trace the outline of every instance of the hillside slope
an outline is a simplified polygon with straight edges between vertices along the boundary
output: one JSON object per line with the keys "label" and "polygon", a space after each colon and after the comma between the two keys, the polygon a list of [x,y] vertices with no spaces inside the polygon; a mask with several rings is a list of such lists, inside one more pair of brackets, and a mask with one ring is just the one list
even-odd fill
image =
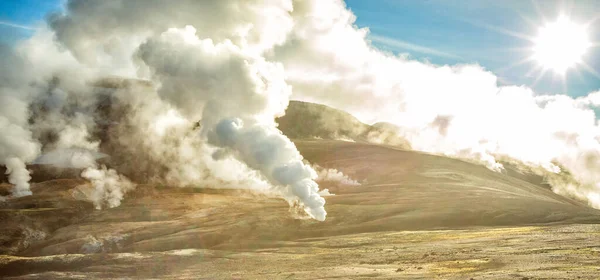
{"label": "hillside slope", "polygon": [[[600,223],[600,212],[567,198],[557,195],[545,188],[463,161],[371,144],[323,140],[297,140],[296,145],[308,161],[330,168],[335,168],[361,182],[362,186],[342,186],[335,183],[323,183],[335,196],[326,196],[328,216],[325,222],[293,218],[287,203],[279,199],[237,190],[213,190],[141,185],[133,192],[128,194],[120,207],[98,211],[80,198],[89,186],[79,179],[53,180],[33,185],[34,196],[9,200],[0,204],[2,253],[29,257],[0,257],[0,275],[19,277],[29,274],[28,279],[68,278],[78,276],[102,279],[112,277],[158,277],[195,279],[198,273],[215,278],[232,278],[230,270],[260,278],[287,278],[290,274],[278,275],[283,271],[295,271],[296,278],[312,278],[317,271],[304,275],[285,263],[293,254],[302,259],[306,269],[325,269],[334,277],[366,276],[399,277],[397,268],[416,263],[429,269],[421,270],[411,266],[405,277],[432,277],[436,275],[464,275],[465,271],[442,267],[456,258],[474,260],[466,266],[483,271],[492,270],[491,279],[503,274],[504,263],[510,260],[507,251],[491,252],[501,247],[485,249],[487,253],[477,253],[499,238],[509,236],[529,247],[557,236],[557,230],[546,226],[592,223]],[[568,246],[578,246],[590,242],[596,229],[585,227],[577,234],[565,235],[561,242]],[[549,255],[541,262],[539,255],[534,262],[520,262],[520,268],[535,270],[546,263],[555,265],[556,259]],[[383,257],[382,252],[390,244],[406,248],[402,253]],[[439,254],[438,264],[419,259],[425,250]],[[499,227],[532,226],[536,228],[488,230]],[[479,251],[449,254],[467,246]],[[526,232],[536,231],[536,239],[530,240]],[[224,260],[236,267],[228,269]],[[450,240],[465,240],[470,245]],[[453,230],[437,233],[430,230]],[[519,258],[530,259],[528,253]],[[360,267],[369,269],[355,272]],[[418,229],[422,233],[409,233]],[[378,269],[386,271],[373,274]]]}
{"label": "hillside slope", "polygon": [[[5,222],[18,216],[21,226],[31,225],[31,232],[43,231],[47,236],[44,241],[23,251],[28,255],[71,253],[80,252],[87,235],[114,235],[116,227],[121,235],[138,236],[122,245],[121,251],[137,251],[141,249],[182,249],[191,244],[203,248],[217,246],[239,247],[258,246],[260,240],[272,242],[322,236],[392,230],[423,230],[488,226],[508,226],[555,223],[600,223],[600,212],[575,201],[555,194],[548,189],[459,160],[367,144],[338,141],[313,140],[295,142],[308,161],[324,167],[337,169],[362,183],[362,186],[341,186],[334,183],[325,183],[321,185],[336,195],[326,197],[328,216],[325,222],[293,219],[288,212],[288,206],[283,200],[265,197],[241,191],[223,190],[213,193],[208,190],[172,188],[143,185],[126,197],[123,205],[117,208],[97,211],[77,199],[78,186],[85,185],[84,181],[52,181],[34,185],[34,195],[8,201],[1,205]],[[44,223],[45,216],[75,208],[88,213],[73,215],[73,226],[65,220],[59,225],[68,225],[53,232],[55,223]],[[196,239],[197,235],[179,235],[179,231],[199,231],[195,234],[208,234],[210,241]],[[140,227],[148,233],[140,237]],[[158,237],[165,242],[153,242]]]}
{"label": "hillside slope", "polygon": [[399,136],[397,132],[399,128],[392,124],[386,123],[377,123],[373,125],[364,124],[347,112],[319,104],[299,101],[290,101],[285,115],[277,119],[279,125],[279,129],[288,137],[294,139],[315,139],[344,140],[389,145],[405,149],[410,149],[410,144],[404,139]]}

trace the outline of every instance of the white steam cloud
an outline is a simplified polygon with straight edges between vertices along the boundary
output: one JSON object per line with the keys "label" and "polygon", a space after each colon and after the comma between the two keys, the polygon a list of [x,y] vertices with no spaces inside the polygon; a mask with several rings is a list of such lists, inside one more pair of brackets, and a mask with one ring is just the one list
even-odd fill
{"label": "white steam cloud", "polygon": [[245,162],[251,167],[260,170],[270,182],[276,185],[288,187],[283,192],[285,197],[289,199],[298,198],[300,204],[311,217],[320,221],[325,220],[326,214],[324,207],[325,201],[319,194],[318,184],[312,180],[317,177],[315,171],[309,166],[304,164],[301,157],[293,143],[274,128],[256,124],[248,127],[239,119],[225,119],[218,124],[215,131],[220,145],[232,149],[241,160]]}
{"label": "white steam cloud", "polygon": [[275,128],[274,118],[283,114],[292,91],[285,82],[282,65],[266,62],[263,58],[246,51],[226,40],[222,43],[216,44],[210,39],[201,40],[197,37],[195,28],[188,26],[183,29],[170,29],[156,38],[152,38],[140,46],[137,55],[149,69],[153,80],[160,82],[159,95],[190,119],[201,119],[202,133],[209,136],[211,143],[217,146],[229,148],[235,157],[260,173],[274,186],[290,188],[289,194],[286,198],[297,198],[308,214],[319,221],[325,220],[326,213],[324,209],[325,200],[318,195],[318,185],[313,181],[314,171],[302,163],[302,158],[291,141]]}
{"label": "white steam cloud", "polygon": [[29,128],[28,117],[28,105],[31,99],[29,86],[25,84],[23,79],[19,74],[26,73],[25,62],[21,59],[13,55],[11,50],[0,45],[0,59],[3,65],[12,67],[1,67],[0,73],[0,165],[6,165],[9,178],[9,182],[14,185],[13,195],[17,197],[21,196],[30,195],[29,184],[30,177],[29,172],[26,168],[25,163],[34,160],[40,152],[40,145],[33,138],[32,133]]}
{"label": "white steam cloud", "polygon": [[[575,99],[565,95],[538,95],[525,86],[499,86],[495,75],[476,65],[438,66],[379,51],[367,40],[368,30],[354,26],[355,17],[340,0],[198,1],[126,0],[69,0],[63,13],[50,15],[47,28],[39,28],[33,37],[15,46],[14,50],[0,50],[3,65],[14,65],[0,70],[0,164],[7,165],[15,196],[29,194],[29,175],[25,164],[34,162],[41,155],[64,155],[64,151],[89,151],[89,157],[76,162],[78,166],[92,168],[83,173],[99,190],[97,205],[116,206],[131,187],[124,175],[136,182],[145,180],[183,186],[242,187],[265,191],[275,191],[294,205],[300,205],[313,219],[325,220],[324,201],[315,182],[318,174],[305,163],[295,147],[277,128],[274,119],[284,113],[290,97],[325,104],[348,111],[367,123],[381,121],[395,124],[414,149],[477,161],[495,170],[502,170],[502,161],[518,162],[547,177],[556,192],[586,200],[593,207],[600,208],[600,130],[593,108],[599,105],[597,93]],[[98,152],[110,155],[106,170],[96,161]],[[72,163],[72,159],[53,161]]]}
{"label": "white steam cloud", "polygon": [[82,173],[82,177],[87,179],[90,181],[94,188],[90,198],[97,209],[102,209],[105,204],[109,209],[120,205],[125,193],[131,190],[136,186],[123,176],[118,174],[115,170],[104,167],[100,168],[91,167],[86,169]]}
{"label": "white steam cloud", "polygon": [[7,170],[7,174],[9,174],[9,182],[15,186],[12,193],[14,197],[20,197],[30,195],[32,194],[30,190],[29,180],[31,179],[29,172],[26,168],[25,164],[18,158],[13,157],[4,160]]}
{"label": "white steam cloud", "polygon": [[[292,93],[281,64],[267,60],[264,55],[283,42],[294,24],[288,13],[294,8],[290,1],[181,1],[176,7],[164,1],[74,1],[68,1],[64,13],[49,16],[49,29],[41,29],[30,39],[17,46],[15,53],[30,65],[45,64],[28,75],[23,71],[23,84],[36,84],[35,95],[24,103],[21,113],[26,121],[20,127],[30,135],[39,150],[31,155],[1,155],[5,158],[17,158],[23,163],[8,170],[18,178],[24,177],[15,168],[26,170],[24,163],[49,163],[56,166],[86,168],[81,176],[90,180],[95,189],[92,199],[97,208],[118,206],[125,193],[134,187],[121,173],[136,179],[186,186],[230,187],[237,185],[262,191],[274,191],[289,201],[291,205],[300,205],[309,216],[320,221],[325,220],[324,199],[319,196],[315,172],[307,165],[290,140],[277,130],[274,118],[283,115]],[[108,168],[95,162],[99,151],[109,154]],[[239,130],[225,131],[219,128],[236,123]],[[146,80],[123,80],[114,76]]]}
{"label": "white steam cloud", "polygon": [[314,164],[313,167],[317,172],[317,177],[316,182],[327,182],[334,183],[338,184],[342,186],[360,186],[361,183],[351,178],[347,175],[336,169],[330,168],[323,168]]}

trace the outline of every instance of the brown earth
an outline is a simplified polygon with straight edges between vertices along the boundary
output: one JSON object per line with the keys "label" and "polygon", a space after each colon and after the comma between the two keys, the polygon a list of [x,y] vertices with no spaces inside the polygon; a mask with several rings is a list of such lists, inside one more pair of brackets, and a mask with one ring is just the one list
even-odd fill
{"label": "brown earth", "polygon": [[246,191],[140,185],[134,192],[128,194],[120,207],[96,211],[88,201],[80,200],[89,186],[81,179],[50,180],[33,185],[33,196],[7,200],[0,205],[0,273],[8,279],[107,279],[111,278],[202,279],[273,279],[356,278],[533,279],[595,278],[600,271],[600,212],[581,203],[555,194],[545,187],[459,160],[370,144],[322,140],[302,140],[295,143],[306,159],[323,167],[335,168],[361,182],[362,186],[340,186],[330,183],[322,185],[336,195],[326,197],[328,216],[325,222],[294,218],[286,201]]}

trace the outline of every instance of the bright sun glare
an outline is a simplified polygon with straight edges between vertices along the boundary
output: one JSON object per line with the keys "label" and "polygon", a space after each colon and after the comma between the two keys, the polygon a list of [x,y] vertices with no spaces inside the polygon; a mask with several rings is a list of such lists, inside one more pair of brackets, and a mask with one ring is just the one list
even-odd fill
{"label": "bright sun glare", "polygon": [[558,18],[556,22],[548,23],[540,29],[538,35],[534,40],[535,44],[533,50],[534,51],[533,58],[545,68],[550,69],[560,74],[564,74],[566,70],[582,62],[582,58],[586,51],[591,46],[585,26],[574,23],[566,17],[563,16]]}

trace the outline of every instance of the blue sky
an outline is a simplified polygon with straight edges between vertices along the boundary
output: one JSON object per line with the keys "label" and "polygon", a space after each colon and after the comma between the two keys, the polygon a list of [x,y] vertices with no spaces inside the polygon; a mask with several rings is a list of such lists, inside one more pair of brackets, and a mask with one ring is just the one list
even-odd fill
{"label": "blue sky", "polygon": [[31,35],[35,31],[28,28],[28,27],[32,27],[45,20],[45,16],[48,12],[60,9],[62,1],[54,0],[0,0],[0,43],[9,44]]}
{"label": "blue sky", "polygon": [[[573,21],[586,22],[600,15],[600,1],[592,0],[455,0],[346,0],[347,5],[357,16],[357,26],[371,29],[370,38],[376,46],[384,50],[396,53],[408,53],[415,59],[440,64],[478,63],[498,76],[502,84],[528,85],[532,87],[539,93],[566,93],[576,97],[600,89],[600,78],[580,68],[568,72],[564,83],[560,77],[549,72],[536,82],[536,73],[531,73],[534,62],[509,67],[531,55],[526,49],[533,44],[518,35],[534,36],[546,17],[548,21],[556,18],[560,12],[568,12]],[[1,0],[0,5],[0,43],[11,44],[34,33],[30,28],[43,21],[47,13],[60,9],[62,0]],[[592,68],[600,73],[600,46],[588,50],[585,60]],[[600,20],[596,20],[589,28],[590,41],[600,42]]]}
{"label": "blue sky", "polygon": [[[532,42],[518,36],[524,35],[534,37],[546,17],[548,22],[557,18],[561,11],[569,12],[572,20],[578,22],[587,22],[600,15],[600,1],[594,0],[560,1],[556,0],[423,0],[419,1],[405,0],[346,0],[347,5],[357,16],[357,24],[361,27],[369,27],[373,41],[379,48],[398,53],[408,53],[416,59],[429,61],[436,64],[478,63],[498,76],[503,84],[527,85],[533,87],[538,93],[564,93],[563,79],[558,75],[547,73],[536,83],[537,73],[531,73],[531,69],[536,65],[532,62],[510,67],[531,55],[529,51],[523,49],[532,47]],[[576,71],[569,71],[565,77],[567,93],[573,96],[579,96],[600,89],[600,78],[578,67]],[[588,65],[600,72],[600,48],[596,47],[589,50],[585,58]],[[589,28],[590,41],[600,42],[600,20],[596,20]]]}

